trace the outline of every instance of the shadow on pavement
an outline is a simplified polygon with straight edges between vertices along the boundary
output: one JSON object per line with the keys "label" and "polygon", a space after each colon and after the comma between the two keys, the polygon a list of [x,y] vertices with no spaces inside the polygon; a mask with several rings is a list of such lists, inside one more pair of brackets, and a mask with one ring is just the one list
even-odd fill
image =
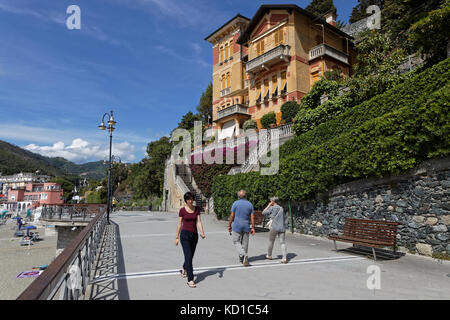
{"label": "shadow on pavement", "polygon": [[[397,252],[391,251],[393,250],[388,250],[379,248],[375,248],[375,252],[376,258],[377,261],[396,260],[400,258],[401,257],[405,256],[405,253]],[[368,258],[373,260],[374,259],[372,251],[372,248],[368,247],[360,246],[356,245],[356,246],[343,249],[339,249],[338,252],[343,252],[351,254],[359,255],[364,256]]]}
{"label": "shadow on pavement", "polygon": [[[125,268],[122,244],[121,243],[119,226],[114,222],[110,220],[111,224],[106,225],[94,275],[94,279],[101,277],[106,277],[119,274],[125,274]],[[117,279],[115,276],[96,283],[92,284],[89,300],[129,300],[130,298],[126,279]]]}
{"label": "shadow on pavement", "polygon": [[198,283],[202,281],[209,276],[211,276],[217,274],[218,274],[220,279],[221,277],[222,279],[225,268],[217,268],[215,269],[203,272],[200,273],[196,275],[195,282],[196,283]]}

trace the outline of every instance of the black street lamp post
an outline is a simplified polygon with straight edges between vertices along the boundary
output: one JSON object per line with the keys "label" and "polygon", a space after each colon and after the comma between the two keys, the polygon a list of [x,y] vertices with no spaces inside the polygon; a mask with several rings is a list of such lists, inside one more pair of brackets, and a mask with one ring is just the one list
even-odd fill
{"label": "black street lamp post", "polygon": [[[110,114],[106,113],[103,115],[101,124],[99,125],[99,129],[102,130],[108,129],[108,131],[110,135],[109,158],[108,178],[107,185],[107,222],[109,225],[109,216],[111,208],[111,174],[112,164],[111,160],[112,156],[112,133],[115,129],[114,126],[116,123],[113,116],[113,112],[111,109]],[[108,115],[109,115],[108,126],[107,128],[105,125],[104,118]]]}

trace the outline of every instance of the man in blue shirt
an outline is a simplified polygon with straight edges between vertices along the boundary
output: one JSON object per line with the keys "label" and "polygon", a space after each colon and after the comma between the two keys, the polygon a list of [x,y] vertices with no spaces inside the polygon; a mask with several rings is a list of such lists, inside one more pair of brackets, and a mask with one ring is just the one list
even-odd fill
{"label": "man in blue shirt", "polygon": [[[244,266],[248,266],[248,253],[249,231],[253,235],[255,234],[254,211],[253,205],[249,201],[245,199],[246,194],[244,190],[240,190],[238,193],[239,200],[235,201],[232,206],[231,210],[231,214],[229,218],[228,230],[231,234],[232,231],[233,242],[239,255],[239,260]],[[250,222],[251,224],[251,230],[250,227]]]}

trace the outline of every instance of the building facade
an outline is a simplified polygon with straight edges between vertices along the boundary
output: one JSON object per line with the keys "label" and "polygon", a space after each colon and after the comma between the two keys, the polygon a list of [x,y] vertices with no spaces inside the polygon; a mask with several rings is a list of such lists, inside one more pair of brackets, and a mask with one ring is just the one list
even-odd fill
{"label": "building facade", "polygon": [[63,191],[60,184],[49,182],[45,183],[27,183],[24,188],[16,188],[8,190],[8,209],[22,211],[34,205],[51,204],[64,204]]}
{"label": "building facade", "polygon": [[257,123],[258,128],[262,128],[260,120],[264,114],[275,112],[277,124],[281,124],[281,107],[285,102],[294,100],[298,102],[326,72],[339,70],[341,77],[352,75],[352,66],[355,62],[356,55],[352,42],[353,38],[336,27],[336,15],[330,14],[323,19],[314,15],[295,5],[262,5],[250,21],[239,14],[205,39],[213,45],[213,121],[221,139],[241,134],[244,121],[254,119]]}
{"label": "building facade", "polygon": [[48,181],[49,177],[46,175],[40,175],[39,172],[33,173],[21,173],[16,174],[7,176],[2,176],[0,173],[0,194],[7,195],[9,189],[25,188],[26,184],[31,183],[43,183]]}

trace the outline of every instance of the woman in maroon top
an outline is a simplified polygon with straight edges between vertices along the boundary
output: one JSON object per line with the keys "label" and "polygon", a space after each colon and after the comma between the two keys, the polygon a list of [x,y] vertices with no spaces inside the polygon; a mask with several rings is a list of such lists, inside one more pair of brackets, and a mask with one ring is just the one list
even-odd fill
{"label": "woman in maroon top", "polygon": [[197,223],[200,230],[200,235],[205,240],[205,236],[202,223],[200,217],[200,210],[193,205],[194,197],[191,192],[187,192],[184,196],[184,198],[186,205],[179,210],[179,220],[177,228],[175,244],[176,246],[181,241],[185,260],[183,265],[182,276],[188,278],[188,284],[191,288],[195,288],[196,286],[193,280],[194,279],[193,272],[193,266],[192,262],[198,240]]}

